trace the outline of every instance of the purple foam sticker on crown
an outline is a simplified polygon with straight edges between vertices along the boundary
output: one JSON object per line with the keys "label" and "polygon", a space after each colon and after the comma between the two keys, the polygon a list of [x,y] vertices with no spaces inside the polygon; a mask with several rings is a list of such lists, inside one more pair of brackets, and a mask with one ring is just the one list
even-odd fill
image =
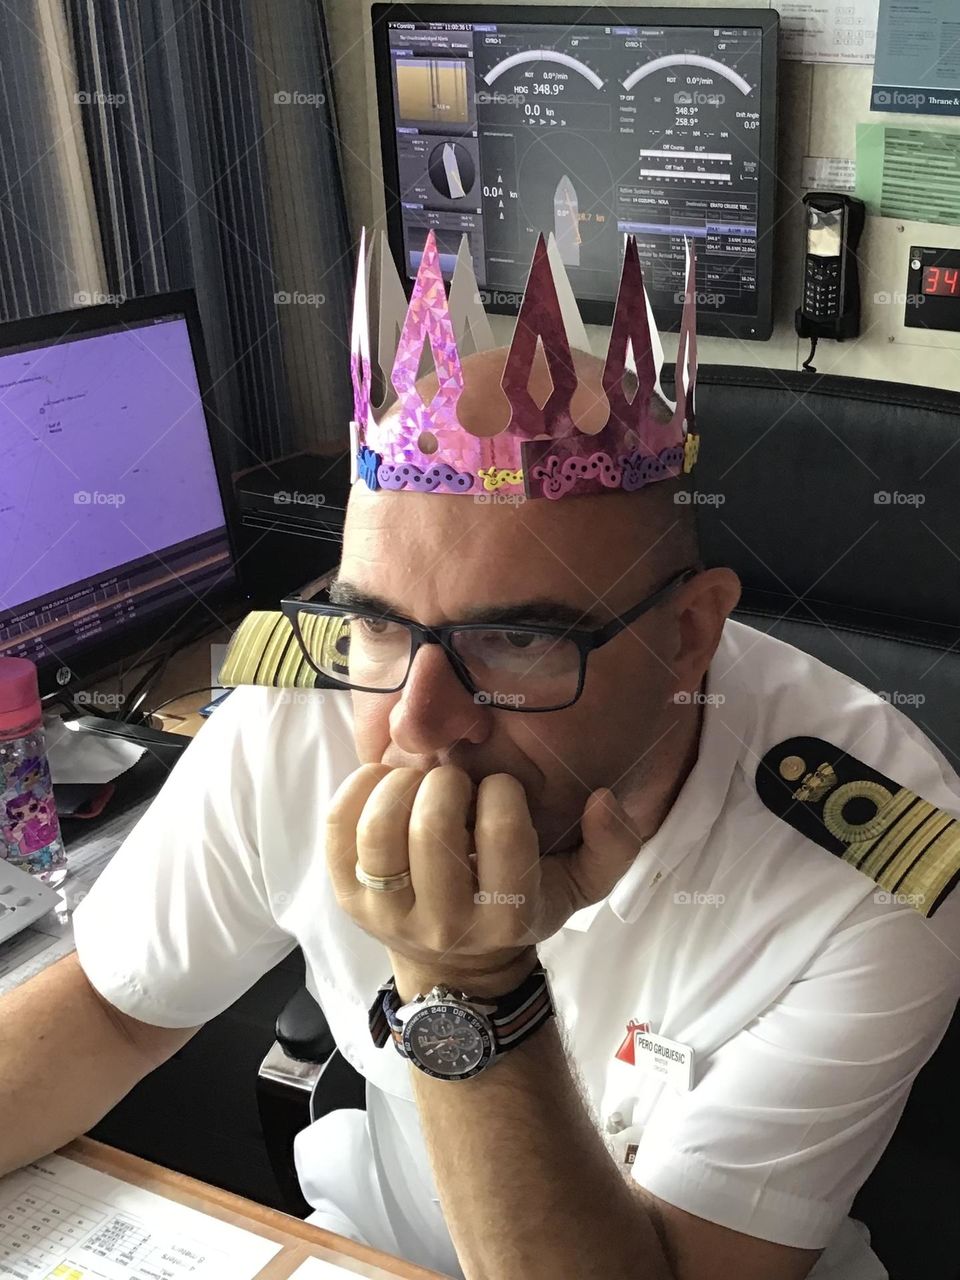
{"label": "purple foam sticker on crown", "polygon": [[562,459],[554,455],[547,456],[542,463],[534,465],[531,470],[531,480],[540,482],[542,497],[557,498],[569,493],[584,493],[598,491],[597,485],[608,488],[620,488],[622,469],[610,455],[602,451],[597,451],[588,458],[570,457]]}
{"label": "purple foam sticker on crown", "polygon": [[658,455],[654,456],[638,451],[623,459],[623,489],[629,492],[637,491],[651,483],[678,475],[683,462],[683,445],[675,445],[664,450]]}
{"label": "purple foam sticker on crown", "polygon": [[565,455],[556,451],[556,445],[550,441],[534,441],[523,444],[526,487],[528,496],[555,499],[569,495],[583,496],[613,489],[635,492],[656,481],[679,475],[683,464],[684,445],[669,446],[658,454],[651,454],[642,448],[618,457],[601,449],[585,455]]}
{"label": "purple foam sticker on crown", "polygon": [[468,473],[460,473],[446,464],[436,464],[424,470],[414,464],[393,465],[385,463],[378,466],[377,477],[382,488],[397,491],[406,488],[421,492],[432,492],[442,485],[448,491],[456,493],[469,492],[474,486],[474,476]]}

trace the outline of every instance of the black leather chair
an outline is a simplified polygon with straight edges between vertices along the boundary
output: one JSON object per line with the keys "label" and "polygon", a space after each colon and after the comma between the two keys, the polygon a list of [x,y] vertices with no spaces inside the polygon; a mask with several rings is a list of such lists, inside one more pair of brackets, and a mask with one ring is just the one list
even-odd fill
{"label": "black leather chair", "polygon": [[365,1108],[365,1080],[339,1053],[321,1009],[306,988],[302,987],[288,1002],[277,1019],[276,1040],[260,1065],[257,1083],[257,1102],[268,1157],[289,1212],[304,1219],[312,1210],[302,1194],[293,1159],[293,1143],[298,1132],[328,1112],[342,1108]]}
{"label": "black leather chair", "polygon": [[[707,365],[699,371],[697,404],[702,453],[695,472],[704,561],[733,566],[745,588],[735,617],[800,647],[897,702],[960,772],[960,395],[863,380]],[[960,1071],[960,1015],[956,1015],[941,1045],[917,1079],[897,1131],[851,1211],[871,1229],[873,1246],[895,1280],[960,1280],[960,1219],[954,1203],[960,1180],[960,1113],[954,1094]],[[311,1118],[339,1106],[362,1106],[362,1081],[333,1048],[322,1013],[303,991],[278,1019],[277,1042],[261,1073],[261,1089],[273,1090],[271,1150],[280,1182],[290,1182],[292,1135]],[[276,1121],[282,1104],[288,1118]]]}

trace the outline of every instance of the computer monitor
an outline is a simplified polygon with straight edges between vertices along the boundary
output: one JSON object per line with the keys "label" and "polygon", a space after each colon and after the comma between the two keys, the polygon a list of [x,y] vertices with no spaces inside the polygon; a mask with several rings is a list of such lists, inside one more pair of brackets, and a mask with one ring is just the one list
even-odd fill
{"label": "computer monitor", "polygon": [[635,233],[657,322],[664,330],[679,328],[684,277],[684,235],[696,240],[699,332],[762,341],[772,332],[772,257],[776,171],[778,14],[750,9],[581,8],[380,4],[372,12],[389,238],[403,277],[414,277],[429,228],[435,231],[444,272],[450,276],[463,234],[467,234],[484,304],[489,311],[516,314],[538,232],[553,232],[586,322],[610,323],[626,233]]}
{"label": "computer monitor", "polygon": [[38,665],[42,694],[78,687],[133,655],[155,657],[184,637],[216,624],[221,609],[241,598],[225,504],[227,491],[211,442],[204,402],[207,380],[194,294],[185,291],[0,325],[0,655],[28,657]]}

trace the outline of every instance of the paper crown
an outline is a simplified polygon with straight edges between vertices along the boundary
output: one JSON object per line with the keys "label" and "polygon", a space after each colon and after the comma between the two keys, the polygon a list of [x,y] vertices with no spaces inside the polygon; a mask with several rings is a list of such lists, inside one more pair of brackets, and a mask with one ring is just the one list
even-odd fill
{"label": "paper crown", "polygon": [[[685,283],[676,368],[676,402],[668,400],[659,387],[662,348],[645,287],[635,237],[626,236],[620,283],[601,380],[602,390],[583,396],[572,349],[592,352],[556,242],[540,234],[500,380],[510,415],[495,434],[472,432],[458,420],[458,403],[466,389],[463,361],[469,351],[492,350],[496,344],[481,302],[466,236],[462,238],[448,297],[433,229],[429,230],[408,306],[384,235],[381,240],[377,361],[387,389],[375,414],[372,406],[368,287],[371,254],[362,235],[353,314],[351,360],[355,415],[351,427],[352,479],[375,489],[472,494],[499,492],[551,499],[620,490],[633,491],[692,470],[698,451],[694,406],[696,372],[695,249],[687,241]],[[430,344],[438,388],[426,404],[416,386],[426,343]],[[553,388],[540,406],[528,386],[540,346]]]}

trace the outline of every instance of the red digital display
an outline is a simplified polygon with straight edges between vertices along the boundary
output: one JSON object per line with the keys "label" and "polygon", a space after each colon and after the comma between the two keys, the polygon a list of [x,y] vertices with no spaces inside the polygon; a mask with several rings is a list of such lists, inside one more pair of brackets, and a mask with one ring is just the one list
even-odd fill
{"label": "red digital display", "polygon": [[960,268],[950,268],[932,265],[925,268],[924,273],[922,291],[924,295],[937,296],[954,296],[960,298]]}

